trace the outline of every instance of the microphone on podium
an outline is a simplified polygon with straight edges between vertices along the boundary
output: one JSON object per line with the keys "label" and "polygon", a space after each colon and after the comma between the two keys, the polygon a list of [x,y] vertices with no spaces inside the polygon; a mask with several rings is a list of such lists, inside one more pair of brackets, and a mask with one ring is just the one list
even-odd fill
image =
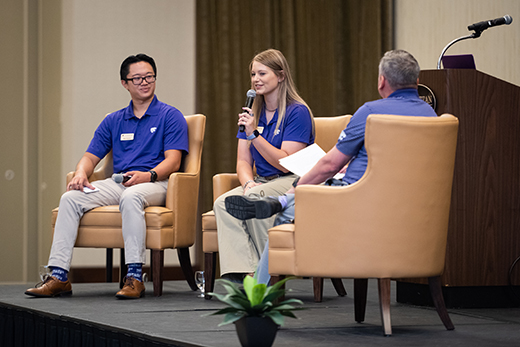
{"label": "microphone on podium", "polygon": [[[256,92],[252,89],[251,89],[247,91],[246,95],[247,99],[246,97],[245,107],[250,108],[252,107],[254,99],[256,96]],[[245,126],[241,124],[239,127],[240,132],[244,132],[245,130]]]}
{"label": "microphone on podium", "polygon": [[506,24],[507,25],[511,24],[513,18],[509,15],[505,15],[505,16],[491,20],[475,23],[469,26],[468,25],[468,30],[472,30],[480,32],[487,29],[487,28]]}
{"label": "microphone on podium", "polygon": [[474,32],[469,35],[458,38],[452,41],[445,46],[438,59],[437,65],[437,69],[441,69],[441,62],[442,58],[449,47],[450,47],[457,42],[467,39],[472,39],[479,38],[484,30],[490,27],[497,26],[505,24],[508,25],[512,23],[512,18],[509,14],[504,16],[496,19],[485,21],[479,22],[468,26],[468,30],[473,30]]}

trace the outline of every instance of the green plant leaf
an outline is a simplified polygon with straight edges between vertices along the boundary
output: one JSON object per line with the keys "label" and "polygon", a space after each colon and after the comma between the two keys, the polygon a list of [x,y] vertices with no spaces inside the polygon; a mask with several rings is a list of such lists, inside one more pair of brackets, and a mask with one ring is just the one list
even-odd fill
{"label": "green plant leaf", "polygon": [[265,316],[266,316],[272,319],[275,324],[282,326],[284,322],[284,317],[280,312],[276,311],[269,311],[271,312],[266,312]]}
{"label": "green plant leaf", "polygon": [[272,287],[268,287],[268,288],[264,297],[263,302],[273,302],[277,299],[285,295],[285,291],[282,289],[281,289],[274,291],[268,289]]}
{"label": "green plant leaf", "polygon": [[252,308],[255,312],[259,312],[259,314],[261,314],[263,313],[271,310],[274,304],[271,302],[265,302],[267,303],[262,302],[257,305],[253,306]]}
{"label": "green plant leaf", "polygon": [[288,304],[284,304],[284,305],[277,306],[273,308],[272,309],[272,310],[276,310],[280,311],[285,310],[293,310],[296,308],[293,306]]}
{"label": "green plant leaf", "polygon": [[234,322],[242,318],[245,314],[231,313],[229,313],[225,315],[223,322],[222,322],[217,326],[221,326],[229,324]]}
{"label": "green plant leaf", "polygon": [[220,283],[226,290],[229,294],[242,295],[246,296],[240,291],[240,290],[237,284],[232,282],[228,280],[223,279],[220,279],[216,280],[216,283]]}
{"label": "green plant leaf", "polygon": [[223,298],[229,295],[230,294],[220,294],[211,292],[207,294],[215,297],[219,300],[222,301]]}
{"label": "green plant leaf", "polygon": [[230,313],[240,312],[242,311],[235,309],[237,308],[231,307],[225,307],[225,308],[218,310],[214,312],[210,313],[204,316],[216,315],[220,315]]}
{"label": "green plant leaf", "polygon": [[238,285],[227,280],[217,280],[227,291],[226,295],[213,293],[209,293],[228,306],[207,315],[225,315],[224,320],[219,326],[229,324],[234,322],[245,316],[268,317],[272,319],[275,324],[282,325],[285,317],[297,318],[291,311],[299,310],[304,308],[295,307],[291,304],[303,304],[302,300],[294,299],[288,299],[276,304],[276,301],[286,293],[286,289],[281,289],[282,284],[295,277],[289,277],[268,288],[265,284],[258,284],[256,279],[247,275],[244,279],[244,289],[240,290]]}
{"label": "green plant leaf", "polygon": [[256,284],[252,289],[251,297],[249,298],[251,303],[251,306],[255,306],[259,304],[263,301],[267,286],[266,285],[262,283],[263,284]]}
{"label": "green plant leaf", "polygon": [[292,318],[297,319],[297,318],[292,311],[278,311],[284,316],[286,316]]}
{"label": "green plant leaf", "polygon": [[291,277],[286,277],[286,278],[276,283],[272,286],[268,287],[270,288],[270,291],[275,291],[280,289],[288,280],[296,278],[293,276],[289,276]]}
{"label": "green plant leaf", "polygon": [[253,289],[257,284],[257,280],[250,276],[245,276],[244,280],[243,281],[244,290],[246,294],[248,299],[252,302],[253,300]]}
{"label": "green plant leaf", "polygon": [[239,310],[243,310],[247,309],[250,305],[249,301],[246,298],[240,297],[233,295],[228,294],[218,299],[221,301],[226,304]]}
{"label": "green plant leaf", "polygon": [[287,304],[291,304],[295,303],[303,305],[303,302],[301,300],[293,298],[291,298],[286,300],[285,300],[279,303],[279,306]]}

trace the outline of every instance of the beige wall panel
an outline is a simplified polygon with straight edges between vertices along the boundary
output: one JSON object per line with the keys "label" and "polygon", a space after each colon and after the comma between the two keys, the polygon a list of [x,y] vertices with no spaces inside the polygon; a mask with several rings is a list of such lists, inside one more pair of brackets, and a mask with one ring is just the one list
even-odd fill
{"label": "beige wall panel", "polygon": [[[160,100],[176,107],[185,114],[195,113],[195,2],[191,0],[153,0],[148,1],[132,0],[70,0],[63,2],[62,31],[62,103],[61,110],[62,168],[62,192],[64,188],[64,177],[67,172],[74,170],[76,164],[87,148],[96,128],[106,114],[127,106],[130,100],[128,92],[121,85],[119,78],[120,63],[129,55],[140,53],[146,53],[155,59],[158,71],[157,76],[156,94]],[[75,249],[72,266],[82,266],[103,265],[105,257],[103,250],[83,249]],[[167,264],[176,261],[176,252],[165,252],[165,260]]]}
{"label": "beige wall panel", "polygon": [[21,281],[24,273],[24,266],[26,251],[24,247],[27,235],[27,228],[24,212],[27,199],[26,180],[27,172],[25,158],[26,125],[27,115],[25,104],[27,89],[24,59],[26,46],[24,2],[11,0],[1,2],[0,9],[0,43],[2,47],[9,47],[2,52],[2,64],[0,64],[0,73],[4,81],[0,85],[0,102],[2,106],[0,113],[2,122],[0,130],[0,149],[1,153],[0,168],[0,197],[1,201],[0,216],[1,220],[0,233],[3,247],[0,253],[0,274],[2,282],[14,282]]}
{"label": "beige wall panel", "polygon": [[419,0],[395,0],[395,47],[408,50],[417,58],[422,69],[436,69],[437,61],[444,47],[453,40],[471,33],[467,30],[467,26],[477,22],[497,18],[509,14],[513,19],[512,24],[489,28],[483,32],[480,38],[461,41],[449,48],[446,54],[474,54],[477,69],[481,71],[520,86],[520,64],[518,64],[518,54],[520,47],[520,0],[437,0],[433,1]]}
{"label": "beige wall panel", "polygon": [[51,215],[50,210],[55,207],[59,200],[62,190],[61,148],[62,144],[61,134],[62,130],[60,112],[62,104],[62,60],[61,55],[62,40],[62,0],[39,0],[39,41],[38,52],[34,54],[39,58],[39,79],[38,88],[39,92],[38,147],[37,151],[39,159],[38,173],[39,194],[38,205],[38,262],[29,264],[29,281],[37,277],[38,265],[46,265],[52,240],[51,226]]}

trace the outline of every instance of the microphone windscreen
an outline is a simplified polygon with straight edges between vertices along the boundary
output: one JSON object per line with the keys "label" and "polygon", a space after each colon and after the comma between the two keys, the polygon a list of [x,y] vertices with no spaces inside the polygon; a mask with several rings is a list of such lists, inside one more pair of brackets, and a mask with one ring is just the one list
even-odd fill
{"label": "microphone windscreen", "polygon": [[513,20],[511,16],[510,15],[506,15],[505,17],[504,15],[505,23],[506,24],[508,25],[511,24],[512,20]]}
{"label": "microphone windscreen", "polygon": [[124,175],[120,173],[118,174],[114,174],[112,175],[112,179],[117,183],[122,183],[124,179]]}
{"label": "microphone windscreen", "polygon": [[250,98],[254,98],[256,97],[256,93],[255,90],[251,89],[247,91],[246,96]]}

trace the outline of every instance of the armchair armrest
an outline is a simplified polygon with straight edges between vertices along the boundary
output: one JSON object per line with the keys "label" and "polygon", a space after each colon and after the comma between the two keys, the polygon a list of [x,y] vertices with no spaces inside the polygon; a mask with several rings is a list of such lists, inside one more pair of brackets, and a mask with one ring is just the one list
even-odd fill
{"label": "armchair armrest", "polygon": [[220,196],[230,190],[240,186],[240,182],[236,173],[221,173],[213,176],[213,199],[216,200]]}
{"label": "armchair armrest", "polygon": [[175,247],[190,247],[195,241],[197,223],[199,186],[199,174],[191,173],[175,172],[170,175],[168,184],[166,200],[166,208],[173,211],[176,215],[174,229],[174,243]]}

